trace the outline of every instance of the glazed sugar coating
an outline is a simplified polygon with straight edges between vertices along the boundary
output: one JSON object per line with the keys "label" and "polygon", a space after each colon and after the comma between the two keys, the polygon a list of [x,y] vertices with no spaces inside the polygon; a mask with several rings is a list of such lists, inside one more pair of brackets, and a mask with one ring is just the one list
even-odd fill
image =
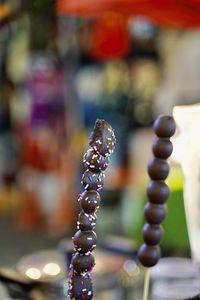
{"label": "glazed sugar coating", "polygon": [[83,273],[87,272],[91,272],[95,264],[94,258],[92,254],[91,253],[84,255],[77,253],[75,253],[72,258],[71,265],[72,263],[73,269],[73,270],[80,274]]}
{"label": "glazed sugar coating", "polygon": [[147,189],[147,195],[150,202],[157,204],[164,204],[169,196],[170,192],[168,185],[163,181],[155,181],[151,180],[148,184]]}
{"label": "glazed sugar coating", "polygon": [[73,273],[70,275],[69,282],[69,288],[68,292],[71,299],[80,300],[89,300],[93,298],[93,291],[92,282],[90,274],[86,273],[87,274],[78,275]]}
{"label": "glazed sugar coating", "polygon": [[163,235],[163,231],[161,226],[157,225],[149,224],[146,223],[143,228],[143,236],[144,242],[148,245],[157,245],[160,241]]}
{"label": "glazed sugar coating", "polygon": [[96,239],[97,241],[96,233],[93,231],[84,231],[78,230],[75,234],[73,238],[73,242],[76,250],[77,251],[82,254],[84,254],[90,251],[90,252],[93,251],[96,246]]}
{"label": "glazed sugar coating", "polygon": [[95,213],[91,214],[88,214],[83,211],[81,211],[81,213],[79,215],[77,224],[77,228],[83,231],[93,230],[94,229],[96,225],[96,221],[97,217]]}
{"label": "glazed sugar coating", "polygon": [[145,244],[143,244],[139,249],[137,255],[139,259],[143,266],[148,267],[154,267],[152,266],[156,265],[160,258],[161,254],[160,247],[158,246],[152,246]]}
{"label": "glazed sugar coating", "polygon": [[95,124],[94,129],[90,137],[90,141],[89,143],[92,148],[99,153],[104,156],[109,156],[114,150],[116,142],[116,138],[115,137],[113,128],[104,120],[97,119]]}
{"label": "glazed sugar coating", "polygon": [[153,152],[153,153],[157,158],[166,159],[171,155],[173,150],[173,146],[170,140],[169,139],[157,138],[154,143],[152,148]]}
{"label": "glazed sugar coating", "polygon": [[85,191],[80,195],[79,200],[81,206],[84,211],[84,212],[88,213],[92,213],[99,207],[100,201],[100,196],[98,192],[94,190],[89,190],[91,191]]}
{"label": "glazed sugar coating", "polygon": [[103,188],[104,180],[105,175],[101,172],[102,173],[94,173],[88,170],[87,170],[83,173],[82,180],[82,184],[83,184],[85,189],[88,190],[96,190],[98,191],[102,189]]}
{"label": "glazed sugar coating", "polygon": [[169,173],[169,166],[165,159],[154,158],[149,162],[148,167],[148,172],[151,179],[156,180],[165,180],[167,177]]}
{"label": "glazed sugar coating", "polygon": [[174,120],[171,116],[167,116],[161,115],[163,116],[158,117],[155,121],[153,125],[154,131],[158,137],[169,138],[173,136],[175,132],[176,128],[176,125]]}
{"label": "glazed sugar coating", "polygon": [[98,172],[103,171],[108,167],[109,159],[108,157],[103,156],[96,151],[92,148],[90,149],[88,149],[86,153],[84,155],[83,159],[84,167],[88,169],[93,172]]}
{"label": "glazed sugar coating", "polygon": [[160,224],[164,219],[166,215],[166,210],[165,206],[151,203],[147,202],[144,208],[144,215],[147,222],[151,224]]}

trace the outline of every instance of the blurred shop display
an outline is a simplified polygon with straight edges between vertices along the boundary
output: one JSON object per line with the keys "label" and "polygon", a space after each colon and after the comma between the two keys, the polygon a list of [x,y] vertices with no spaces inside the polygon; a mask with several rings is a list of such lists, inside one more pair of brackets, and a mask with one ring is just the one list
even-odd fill
{"label": "blurred shop display", "polygon": [[[198,31],[185,33],[180,29],[162,29],[157,24],[173,25],[178,28],[193,27],[199,24],[198,11],[199,4],[197,0],[190,1],[190,10],[181,3],[174,3],[167,1],[140,1],[134,4],[127,0],[122,2],[110,1],[64,1],[36,1],[22,1],[12,18],[5,18],[0,28],[0,44],[2,51],[0,58],[2,73],[0,80],[3,87],[0,91],[1,105],[0,139],[1,165],[0,212],[5,215],[12,215],[17,224],[24,229],[46,228],[51,232],[61,233],[72,230],[77,209],[74,199],[80,188],[81,161],[86,139],[96,118],[106,118],[116,130],[118,145],[116,152],[111,160],[111,167],[108,172],[102,211],[105,218],[99,217],[98,232],[124,235],[135,239],[139,244],[142,221],[142,207],[144,199],[145,173],[143,166],[149,155],[147,149],[150,136],[147,126],[151,125],[158,111],[162,113],[170,105],[170,101],[162,96],[170,70],[174,71],[173,83],[184,87],[184,94],[189,96],[190,90],[194,91],[194,96],[184,98],[181,91],[168,89],[167,93],[178,92],[180,101],[196,101],[199,90],[194,88],[198,77],[197,69],[192,67],[190,73],[193,85],[187,89],[187,60],[183,64],[184,57],[192,56],[191,65],[196,64],[197,50],[191,50],[186,46],[184,52],[179,51],[182,46],[194,43],[198,36]],[[175,183],[171,196],[178,200],[173,211],[181,211],[176,230],[185,231],[185,219],[182,202],[182,186],[179,169],[173,177]],[[166,233],[166,251],[182,251],[172,233],[172,227],[168,221]],[[183,253],[187,253],[188,247],[187,233],[183,233],[182,237]],[[181,66],[175,70],[175,59]],[[15,1],[4,1],[3,5]],[[182,74],[178,80],[178,72]],[[190,41],[189,36],[194,36]]]}
{"label": "blurred shop display", "polygon": [[[111,167],[106,175],[108,179],[104,195],[102,214],[113,217],[98,223],[98,231],[120,234],[126,234],[138,240],[137,231],[140,225],[133,227],[131,217],[127,217],[127,211],[133,207],[137,207],[138,199],[143,197],[140,188],[133,191],[135,166],[129,164],[132,159],[131,144],[138,128],[149,126],[154,118],[154,99],[160,83],[160,54],[157,48],[157,39],[160,35],[160,31],[157,26],[144,17],[128,18],[118,12],[109,12],[97,19],[69,17],[58,11],[57,22],[52,0],[49,6],[44,2],[37,0],[25,5],[23,12],[15,19],[8,38],[8,44],[4,43],[6,51],[5,74],[11,90],[9,104],[13,136],[17,138],[18,153],[16,151],[17,171],[15,189],[17,196],[14,207],[17,224],[26,229],[46,227],[51,231],[61,232],[72,229],[76,210],[74,196],[79,189],[78,180],[81,173],[81,156],[85,149],[85,137],[89,133],[96,118],[104,118],[110,122],[115,129],[118,142],[118,147],[115,154],[111,160]],[[40,30],[36,36],[35,32],[35,23]],[[139,209],[138,214],[138,220],[142,218]],[[121,221],[118,215],[123,211]]]}
{"label": "blurred shop display", "polygon": [[[70,140],[66,133],[66,116],[63,77],[62,73],[54,59],[46,55],[32,55],[29,67],[29,73],[25,84],[25,88],[29,102],[29,112],[26,122],[19,127],[21,142],[21,160],[22,168],[19,177],[23,195],[26,195],[22,202],[22,208],[25,204],[25,209],[21,208],[19,212],[20,224],[24,218],[29,220],[30,217],[26,218],[27,202],[37,201],[40,208],[41,222],[47,222],[47,226],[54,228],[54,230],[66,230],[70,227],[73,217],[73,210],[72,197],[75,187],[73,186],[74,174],[70,171],[69,177],[69,170],[75,167],[75,162],[70,166],[70,161],[68,161],[70,155],[67,144]],[[40,223],[35,222],[36,226]],[[68,162],[68,167],[65,163]]]}
{"label": "blurred shop display", "polygon": [[109,12],[116,12],[126,16],[126,18],[134,16],[144,16],[150,20],[162,26],[181,27],[181,28],[196,27],[200,25],[200,14],[199,12],[200,4],[198,0],[189,0],[176,2],[168,0],[152,0],[148,1],[144,0],[136,1],[129,0],[117,1],[119,0],[105,1],[99,0],[94,3],[92,0],[57,0],[57,9],[60,14],[68,15],[72,15],[80,17],[98,17]]}
{"label": "blurred shop display", "polygon": [[0,4],[0,25],[1,25],[5,22],[10,18],[11,18],[16,14],[19,9],[21,4],[21,0],[9,0],[5,1],[1,1]]}
{"label": "blurred shop display", "polygon": [[[158,113],[169,113],[175,104],[190,104],[199,101],[199,31],[196,27],[200,26],[200,0],[171,1],[167,0],[111,0],[20,0],[0,1],[0,219],[1,247],[3,253],[0,258],[0,299],[49,300],[66,300],[66,270],[72,250],[69,240],[60,241],[64,235],[70,236],[75,227],[78,209],[76,205],[82,169],[82,155],[85,151],[87,138],[96,119],[102,118],[110,122],[115,130],[118,143],[107,172],[105,189],[102,194],[102,205],[99,215],[97,229],[100,250],[96,254],[97,264],[94,275],[96,300],[128,300],[141,298],[143,276],[134,259],[140,241],[143,222],[143,207],[146,200],[145,189],[147,181],[146,165],[151,156],[152,133],[149,127]],[[183,176],[179,167],[175,162],[170,162],[173,168],[168,181],[171,191],[170,200],[167,205],[168,215],[164,224],[165,237],[162,243],[163,256],[190,256],[189,243],[183,200]],[[168,258],[163,260],[153,274],[151,284],[151,296],[153,300],[171,298],[184,300],[183,290],[192,294],[199,294],[199,271],[188,259]],[[7,269],[1,267],[6,264]]]}
{"label": "blurred shop display", "polygon": [[[76,188],[76,180],[82,148],[78,146],[75,151],[73,149],[79,138],[84,139],[83,129],[76,130],[71,122],[70,114],[73,107],[72,103],[66,107],[66,102],[69,104],[69,99],[66,100],[66,87],[68,83],[68,76],[64,73],[57,55],[54,43],[55,29],[55,14],[53,1],[50,6],[35,0],[25,3],[21,0],[20,8],[12,19],[6,19],[0,30],[0,34],[3,52],[1,54],[1,83],[3,87],[0,92],[1,108],[1,129],[0,140],[2,152],[1,159],[1,181],[0,198],[4,200],[0,204],[0,211],[4,214],[11,214],[21,228],[26,229],[33,229],[45,227],[51,231],[61,232],[70,230],[73,223],[74,209],[73,199]],[[39,34],[35,34],[35,21],[40,28]],[[67,91],[68,98],[70,93]]]}
{"label": "blurred shop display", "polygon": [[127,24],[126,20],[122,15],[113,13],[114,14],[107,14],[101,18],[96,21],[93,30],[93,38],[92,45],[91,54],[94,58],[102,60],[108,59],[112,59],[126,56],[130,50],[130,39],[129,34],[127,28]]}

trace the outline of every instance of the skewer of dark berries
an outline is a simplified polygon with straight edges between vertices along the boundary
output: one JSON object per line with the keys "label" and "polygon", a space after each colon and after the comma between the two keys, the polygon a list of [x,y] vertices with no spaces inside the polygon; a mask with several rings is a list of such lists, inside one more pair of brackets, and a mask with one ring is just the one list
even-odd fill
{"label": "skewer of dark berries", "polygon": [[91,273],[95,263],[94,256],[90,253],[96,248],[96,238],[95,228],[97,217],[96,212],[100,204],[100,196],[99,192],[102,188],[104,183],[104,172],[108,165],[110,155],[114,150],[116,142],[113,128],[105,121],[97,119],[95,124],[94,129],[90,137],[89,143],[90,147],[83,156],[83,164],[86,169],[82,177],[82,182],[84,189],[78,200],[82,209],[78,217],[77,228],[78,229],[73,238],[72,237],[76,253],[73,254],[70,266],[68,291],[69,297],[74,300],[89,300],[93,298],[93,291]]}
{"label": "skewer of dark berries", "polygon": [[[169,173],[169,167],[167,160],[170,156],[173,150],[173,146],[170,140],[174,133],[175,133],[176,127],[174,120],[171,116],[166,116],[162,115],[155,120],[153,127],[154,131],[157,136],[153,144],[152,149],[154,156],[148,165],[148,173],[151,179],[147,187],[147,195],[148,201],[144,208],[144,216],[146,221],[142,233],[144,242],[138,251],[138,258],[140,262],[144,267],[149,268],[155,266],[159,260],[161,255],[159,244],[163,235],[163,231],[160,225],[166,216],[166,209],[164,205],[168,198],[170,193],[169,188],[165,182],[166,179]],[[143,299],[146,300],[148,295],[149,277],[150,275],[148,270],[145,277],[145,285]]]}

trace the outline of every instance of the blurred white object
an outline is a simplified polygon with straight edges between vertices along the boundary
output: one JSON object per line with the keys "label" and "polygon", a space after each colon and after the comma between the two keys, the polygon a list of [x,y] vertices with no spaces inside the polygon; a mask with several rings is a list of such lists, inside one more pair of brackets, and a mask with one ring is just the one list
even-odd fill
{"label": "blurred white object", "polygon": [[2,285],[0,283],[0,299],[3,300],[11,300],[11,299],[8,295],[6,288]]}
{"label": "blurred white object", "polygon": [[[163,76],[162,77],[163,79],[159,90],[156,99],[155,107],[156,115],[159,113],[170,114],[172,113],[172,110],[175,105],[179,105],[192,104],[197,103],[200,99],[200,86],[199,82],[200,74],[200,30],[194,30],[192,31],[187,31],[178,38],[178,33],[177,36],[177,41],[174,40],[175,48],[171,43],[172,37],[173,36],[169,35],[166,45],[171,47],[172,49],[166,63]],[[167,55],[166,50],[163,56]]]}
{"label": "blurred white object", "polygon": [[191,259],[179,257],[166,257],[161,259],[160,258],[159,264],[158,264],[153,268],[152,269],[152,279],[155,280],[161,280],[165,279],[169,280],[186,279],[190,278],[191,279],[195,279],[199,277],[200,273],[199,267],[191,261]]}
{"label": "blurred white object", "polygon": [[192,297],[199,293],[200,280],[199,277],[200,273],[199,272],[199,267],[195,264],[189,259],[177,257],[170,257],[161,259],[159,263],[152,269],[152,298],[155,300],[181,300]]}
{"label": "blurred white object", "polygon": [[155,284],[152,290],[152,296],[154,300],[174,300],[193,299],[190,297],[193,297],[199,293],[199,286],[200,282],[197,280],[183,280],[179,282],[165,282],[167,283],[160,282],[157,284]]}
{"label": "blurred white object", "polygon": [[184,200],[186,217],[189,236],[192,258],[196,262],[200,263],[200,141],[199,137],[200,127],[200,103],[195,105],[179,106],[175,106],[173,110],[173,114],[175,121],[177,125],[177,133],[173,140],[174,148],[173,158],[180,163],[184,176],[185,181],[184,184]]}

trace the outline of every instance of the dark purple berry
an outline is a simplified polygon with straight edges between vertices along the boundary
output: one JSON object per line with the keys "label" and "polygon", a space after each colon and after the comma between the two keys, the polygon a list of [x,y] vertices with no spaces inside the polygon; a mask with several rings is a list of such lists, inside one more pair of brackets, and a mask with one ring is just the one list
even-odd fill
{"label": "dark purple berry", "polygon": [[153,125],[154,131],[158,137],[170,138],[171,137],[174,135],[176,129],[176,125],[174,120],[171,116],[161,115],[155,121]]}
{"label": "dark purple berry", "polygon": [[73,267],[73,270],[80,274],[84,272],[91,272],[93,267],[94,267],[95,263],[93,255],[89,253],[85,255],[77,253],[72,257],[71,263]]}
{"label": "dark purple berry", "polygon": [[85,213],[92,213],[99,207],[100,201],[100,196],[98,192],[93,190],[89,191],[85,191],[81,194],[79,198],[80,204]]}
{"label": "dark purple berry", "polygon": [[158,246],[151,246],[144,244],[139,248],[137,256],[139,260],[143,266],[148,267],[152,267],[156,265],[160,258],[161,254],[160,247]]}
{"label": "dark purple berry", "polygon": [[102,189],[104,182],[104,175],[101,171],[101,173],[94,173],[88,170],[86,170],[83,175],[82,178],[82,183],[84,186],[85,190],[98,190]]}
{"label": "dark purple berry", "polygon": [[151,179],[156,180],[165,180],[167,177],[169,173],[169,166],[166,160],[161,159],[157,158],[154,158],[149,162],[148,167],[148,172]]}
{"label": "dark purple berry", "polygon": [[170,156],[173,150],[173,146],[170,140],[166,139],[163,139],[160,138],[156,139],[152,147],[153,153],[157,158],[166,159]]}
{"label": "dark purple berry", "polygon": [[149,245],[155,245],[159,244],[160,241],[163,235],[163,231],[161,227],[159,225],[155,225],[149,224],[146,223],[143,228],[142,234],[143,232],[143,238],[146,244]]}
{"label": "dark purple berry", "polygon": [[83,275],[73,274],[73,272],[70,278],[69,277],[69,282],[68,286],[69,286],[68,292],[70,299],[85,300],[89,300],[93,298],[93,291],[92,282],[90,274],[81,274]]}
{"label": "dark purple berry", "polygon": [[96,225],[96,221],[97,217],[96,214],[88,214],[83,211],[79,214],[77,225],[77,228],[83,231],[93,230],[94,229]]}
{"label": "dark purple berry", "polygon": [[88,150],[87,151],[83,158],[84,167],[88,169],[93,172],[97,173],[101,171],[103,171],[108,167],[109,159],[108,157],[105,157],[101,155],[93,149],[92,148]]}
{"label": "dark purple berry", "polygon": [[166,210],[165,206],[151,203],[147,202],[144,208],[144,215],[147,222],[151,224],[160,224],[164,219],[166,215]]}
{"label": "dark purple berry", "polygon": [[84,231],[78,230],[75,234],[73,238],[73,241],[75,248],[79,253],[84,254],[88,252],[93,250],[96,246],[96,238],[97,240],[96,233],[93,231]]}
{"label": "dark purple berry", "polygon": [[170,191],[168,185],[163,181],[155,181],[151,180],[148,184],[147,189],[147,195],[150,202],[157,204],[161,204],[165,203],[168,197],[169,197]]}

